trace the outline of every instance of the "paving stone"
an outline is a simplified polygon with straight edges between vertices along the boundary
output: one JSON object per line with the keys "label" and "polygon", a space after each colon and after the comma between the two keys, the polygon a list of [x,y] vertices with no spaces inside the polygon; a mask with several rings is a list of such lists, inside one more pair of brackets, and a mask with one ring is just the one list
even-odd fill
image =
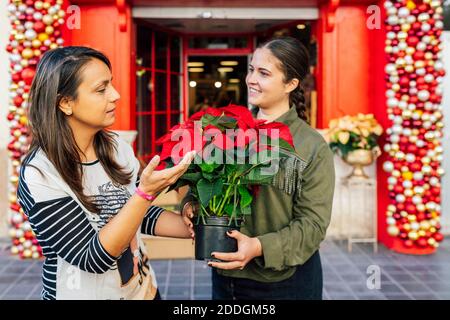
{"label": "paving stone", "polygon": [[[324,283],[323,298],[328,299],[351,300],[360,299],[367,300],[390,299],[400,300],[421,299],[425,300],[434,299],[450,299],[450,243],[444,241],[436,254],[430,256],[407,256],[390,251],[380,244],[378,253],[373,253],[371,244],[354,244],[352,253],[347,253],[347,246],[345,241],[334,241],[328,240],[321,244],[321,253]],[[211,299],[211,269],[202,261],[183,259],[181,260],[152,260],[151,264],[155,271],[162,299],[180,300],[189,299]],[[42,261],[22,260],[10,255],[8,251],[0,248],[0,299],[40,299],[41,283]],[[367,288],[366,281],[371,274],[367,274],[367,267],[372,265],[379,265],[381,273],[381,290],[371,290]]]}

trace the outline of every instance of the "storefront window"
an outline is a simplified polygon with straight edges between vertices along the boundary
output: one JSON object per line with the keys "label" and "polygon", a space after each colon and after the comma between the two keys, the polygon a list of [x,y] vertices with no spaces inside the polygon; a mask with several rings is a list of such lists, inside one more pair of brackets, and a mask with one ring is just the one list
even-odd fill
{"label": "storefront window", "polygon": [[181,89],[182,74],[181,69],[180,40],[178,36],[159,31],[137,24],[136,29],[136,108],[136,128],[138,132],[137,143],[137,154],[142,160],[147,161],[154,155],[160,151],[154,142],[160,137],[166,133],[169,129],[180,121],[181,115]]}

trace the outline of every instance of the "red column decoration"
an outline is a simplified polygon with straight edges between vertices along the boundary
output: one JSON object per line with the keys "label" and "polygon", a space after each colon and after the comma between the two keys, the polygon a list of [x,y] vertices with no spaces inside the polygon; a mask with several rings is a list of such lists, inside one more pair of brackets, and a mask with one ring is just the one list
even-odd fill
{"label": "red column decoration", "polygon": [[382,168],[389,173],[388,182],[388,189],[390,201],[386,212],[387,232],[391,236],[401,240],[394,241],[401,244],[393,247],[396,251],[414,254],[424,254],[434,252],[444,238],[440,232],[441,193],[441,177],[444,173],[441,165],[443,148],[440,141],[442,137],[443,117],[441,109],[442,85],[444,74],[440,36],[443,28],[441,0],[408,1],[404,0],[389,0],[384,3],[386,14],[386,44],[385,49],[387,61],[385,72],[387,87],[386,94],[388,115],[391,125],[387,130],[387,143],[384,150],[390,155]]}
{"label": "red column decoration", "polygon": [[8,13],[12,28],[6,49],[9,54],[11,80],[9,89],[10,93],[9,111],[8,116],[11,139],[8,145],[12,164],[12,170],[10,181],[9,199],[10,203],[10,234],[13,245],[10,252],[18,255],[22,258],[38,258],[42,255],[42,251],[20,206],[17,202],[16,194],[21,158],[27,151],[29,143],[29,133],[27,129],[27,101],[31,84],[35,74],[35,68],[42,54],[49,50],[64,45],[61,36],[61,28],[64,23],[65,12],[62,8],[63,0],[44,0],[40,1],[28,0],[9,0]]}

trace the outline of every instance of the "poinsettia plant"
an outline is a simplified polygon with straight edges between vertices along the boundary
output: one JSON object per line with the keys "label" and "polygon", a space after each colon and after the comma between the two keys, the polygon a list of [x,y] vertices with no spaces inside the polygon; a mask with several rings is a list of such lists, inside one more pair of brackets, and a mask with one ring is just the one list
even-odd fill
{"label": "poinsettia plant", "polygon": [[269,183],[278,170],[278,162],[282,157],[286,157],[295,151],[291,134],[288,127],[282,123],[255,119],[247,107],[232,105],[219,108],[210,108],[193,114],[186,122],[176,125],[165,135],[156,141],[163,147],[160,155],[161,163],[160,168],[170,167],[178,163],[187,152],[195,150],[196,154],[193,162],[188,169],[170,189],[175,189],[186,185],[190,186],[191,193],[199,204],[199,218],[206,216],[241,218],[251,213],[251,204],[257,192],[258,186]]}

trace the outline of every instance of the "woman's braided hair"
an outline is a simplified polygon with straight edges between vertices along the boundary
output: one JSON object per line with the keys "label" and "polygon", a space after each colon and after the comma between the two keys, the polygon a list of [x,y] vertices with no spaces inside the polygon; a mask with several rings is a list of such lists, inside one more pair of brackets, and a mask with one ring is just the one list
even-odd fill
{"label": "woman's braided hair", "polygon": [[297,77],[299,81],[298,87],[291,92],[289,98],[289,104],[296,108],[297,113],[300,118],[307,121],[305,94],[302,84],[309,71],[309,53],[305,46],[297,39],[290,37],[280,37],[268,41],[259,46],[259,48],[268,48],[271,52],[281,63],[280,67],[284,73],[286,83]]}

